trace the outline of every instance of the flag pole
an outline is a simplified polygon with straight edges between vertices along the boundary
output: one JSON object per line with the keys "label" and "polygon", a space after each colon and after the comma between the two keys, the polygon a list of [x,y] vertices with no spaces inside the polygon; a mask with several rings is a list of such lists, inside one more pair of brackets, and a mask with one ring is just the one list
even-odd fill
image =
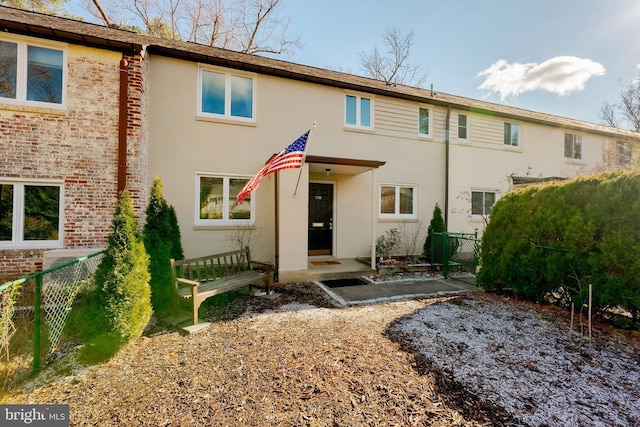
{"label": "flag pole", "polygon": [[309,132],[305,146],[305,149],[303,153],[303,157],[301,161],[301,165],[300,170],[295,189],[293,194],[294,198],[296,196],[299,183],[301,177],[302,171],[306,157],[306,152],[312,133],[316,126],[316,122],[314,122],[312,127]]}

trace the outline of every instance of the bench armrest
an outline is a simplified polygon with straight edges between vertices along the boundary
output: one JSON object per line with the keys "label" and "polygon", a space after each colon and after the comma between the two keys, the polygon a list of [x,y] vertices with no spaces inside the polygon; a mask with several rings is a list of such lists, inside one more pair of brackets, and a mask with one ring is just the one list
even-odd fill
{"label": "bench armrest", "polygon": [[273,268],[274,266],[274,264],[272,262],[268,261],[259,261],[251,260],[251,264],[255,264],[269,268]]}
{"label": "bench armrest", "polygon": [[181,284],[188,285],[192,287],[197,287],[201,284],[199,282],[190,280],[188,279],[180,278],[176,278],[177,282]]}

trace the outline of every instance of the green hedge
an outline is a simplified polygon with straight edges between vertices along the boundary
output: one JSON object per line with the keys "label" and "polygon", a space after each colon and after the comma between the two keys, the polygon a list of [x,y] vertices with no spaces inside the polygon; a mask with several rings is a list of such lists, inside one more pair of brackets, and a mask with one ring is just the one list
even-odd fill
{"label": "green hedge", "polygon": [[483,235],[481,247],[481,265],[476,281],[487,290],[511,289],[518,295],[533,301],[542,301],[552,295],[568,304],[570,298],[578,304],[585,300],[589,283],[593,285],[593,302],[597,308],[622,307],[630,311],[636,322],[640,305],[640,172],[618,172],[585,177],[539,186],[533,186],[511,192],[499,200],[492,209],[490,221]]}

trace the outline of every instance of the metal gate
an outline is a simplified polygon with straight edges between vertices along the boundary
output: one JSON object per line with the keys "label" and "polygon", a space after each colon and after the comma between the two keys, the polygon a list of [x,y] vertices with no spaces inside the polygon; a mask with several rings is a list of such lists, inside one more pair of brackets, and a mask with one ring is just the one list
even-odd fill
{"label": "metal gate", "polygon": [[458,280],[469,284],[476,285],[475,276],[479,261],[479,256],[480,242],[477,237],[477,233],[466,233],[436,232],[432,234],[431,245],[431,264],[440,266],[444,278],[449,278]]}

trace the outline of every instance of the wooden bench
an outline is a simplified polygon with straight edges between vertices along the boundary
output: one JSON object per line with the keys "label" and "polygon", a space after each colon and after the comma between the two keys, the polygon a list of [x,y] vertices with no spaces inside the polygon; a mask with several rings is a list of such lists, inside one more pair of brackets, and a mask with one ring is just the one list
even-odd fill
{"label": "wooden bench", "polygon": [[192,299],[193,321],[194,326],[198,324],[198,310],[202,302],[212,296],[253,284],[263,283],[269,296],[273,279],[273,264],[268,262],[262,262],[251,260],[249,248],[190,259],[178,260],[170,259],[173,280],[180,297]]}

